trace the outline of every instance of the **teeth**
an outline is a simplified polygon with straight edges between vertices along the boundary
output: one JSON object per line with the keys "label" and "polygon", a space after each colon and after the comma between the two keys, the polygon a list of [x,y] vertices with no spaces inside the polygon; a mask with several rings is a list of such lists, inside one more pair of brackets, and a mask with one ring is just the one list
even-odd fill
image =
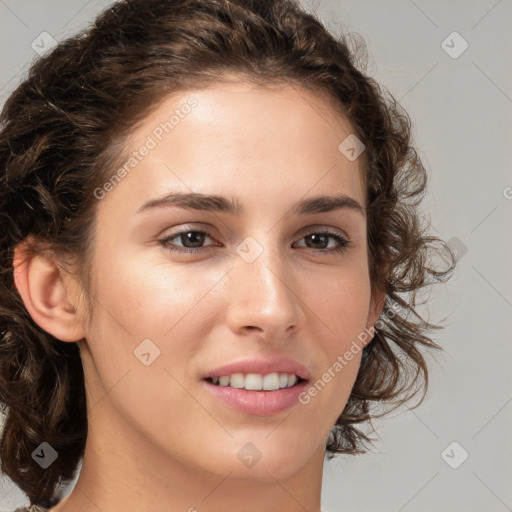
{"label": "teeth", "polygon": [[261,390],[270,391],[293,386],[298,380],[297,376],[294,374],[279,373],[276,372],[264,375],[252,373],[245,374],[237,373],[227,376],[213,377],[212,380],[214,384],[218,384],[220,386],[230,386],[235,388],[251,390]]}
{"label": "teeth", "polygon": [[244,381],[243,382],[243,387],[248,390],[261,390],[263,387],[263,378],[261,375],[257,374],[247,374]]}
{"label": "teeth", "polygon": [[279,380],[280,378],[278,373],[272,373],[264,376],[262,380],[262,389],[265,390],[275,390],[279,389]]}
{"label": "teeth", "polygon": [[240,373],[235,373],[237,374],[232,374],[230,377],[230,386],[236,388],[243,388],[245,382],[244,375]]}

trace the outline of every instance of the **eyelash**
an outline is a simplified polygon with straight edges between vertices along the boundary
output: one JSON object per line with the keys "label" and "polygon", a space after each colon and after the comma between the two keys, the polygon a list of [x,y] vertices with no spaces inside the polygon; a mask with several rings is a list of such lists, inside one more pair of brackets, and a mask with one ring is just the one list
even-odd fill
{"label": "eyelash", "polygon": [[[179,248],[175,244],[171,244],[170,241],[182,235],[189,233],[197,233],[206,235],[213,239],[207,231],[200,229],[185,229],[175,233],[163,239],[159,240],[159,243],[166,249],[173,252],[188,253],[198,253],[205,248]],[[351,241],[337,233],[326,230],[327,231],[314,231],[304,235],[300,239],[313,235],[322,235],[332,237],[337,241],[338,245],[337,247],[329,249],[318,249],[317,251],[324,254],[335,252],[343,253],[351,246]]]}

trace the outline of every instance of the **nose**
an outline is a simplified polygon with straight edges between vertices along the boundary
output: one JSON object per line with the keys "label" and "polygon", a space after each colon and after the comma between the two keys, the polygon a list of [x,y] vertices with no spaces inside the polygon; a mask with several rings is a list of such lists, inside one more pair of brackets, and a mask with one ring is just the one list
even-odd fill
{"label": "nose", "polygon": [[269,341],[281,340],[295,333],[301,329],[306,317],[303,307],[303,298],[301,294],[300,285],[294,277],[293,270],[278,252],[265,249],[254,261],[250,262],[241,257],[236,256],[234,266],[229,275],[229,298],[227,312],[227,322],[231,330],[238,335],[251,334],[257,334],[259,338]]}

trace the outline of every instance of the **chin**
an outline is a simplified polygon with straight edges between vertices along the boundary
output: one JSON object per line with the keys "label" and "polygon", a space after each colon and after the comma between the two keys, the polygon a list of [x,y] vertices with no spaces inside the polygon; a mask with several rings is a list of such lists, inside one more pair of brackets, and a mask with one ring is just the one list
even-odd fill
{"label": "chin", "polygon": [[264,434],[257,436],[244,436],[243,440],[239,438],[233,440],[222,447],[218,447],[203,467],[223,477],[230,473],[230,480],[237,481],[242,485],[259,484],[266,482],[275,482],[275,480],[285,480],[298,472],[319,452],[319,463],[323,464],[324,451],[320,445],[325,440],[319,439],[317,444],[306,445],[303,440],[292,436],[286,436],[284,431],[280,436],[275,436],[273,440],[274,433],[269,435],[270,430],[266,430]]}

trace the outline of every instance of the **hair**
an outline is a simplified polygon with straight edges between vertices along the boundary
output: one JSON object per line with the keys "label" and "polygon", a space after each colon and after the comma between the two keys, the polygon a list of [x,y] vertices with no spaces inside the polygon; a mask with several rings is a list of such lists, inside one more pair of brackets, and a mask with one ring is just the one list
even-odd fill
{"label": "hair", "polygon": [[[52,498],[57,486],[70,481],[84,452],[87,435],[87,407],[83,371],[78,343],[62,342],[39,327],[30,316],[16,288],[13,277],[14,248],[23,241],[28,254],[47,254],[67,272],[73,266],[84,289],[89,291],[95,224],[95,189],[103,184],[126,159],[123,142],[162,99],[176,91],[207,86],[225,79],[230,73],[258,84],[292,84],[329,97],[350,122],[366,149],[361,157],[366,190],[368,261],[372,289],[385,292],[384,309],[371,341],[363,350],[360,368],[348,402],[336,422],[325,445],[328,455],[364,453],[369,437],[354,425],[378,416],[369,410],[373,404],[402,405],[423,388],[423,401],[428,385],[428,369],[421,348],[441,349],[430,336],[430,329],[442,328],[425,320],[417,311],[416,294],[422,287],[446,280],[454,270],[454,255],[440,239],[430,235],[417,207],[426,189],[427,174],[415,149],[411,146],[411,119],[390,93],[363,72],[364,65],[357,61],[365,43],[356,43],[346,34],[337,37],[328,32],[316,15],[304,12],[295,0],[124,0],[102,11],[92,26],[63,41],[32,65],[26,78],[9,96],[0,115],[0,400],[5,418],[0,444],[0,470],[26,493],[33,505]],[[48,442],[60,455],[47,469],[41,468],[31,456],[41,442]],[[451,259],[445,269],[436,268],[434,257],[445,252]]]}

